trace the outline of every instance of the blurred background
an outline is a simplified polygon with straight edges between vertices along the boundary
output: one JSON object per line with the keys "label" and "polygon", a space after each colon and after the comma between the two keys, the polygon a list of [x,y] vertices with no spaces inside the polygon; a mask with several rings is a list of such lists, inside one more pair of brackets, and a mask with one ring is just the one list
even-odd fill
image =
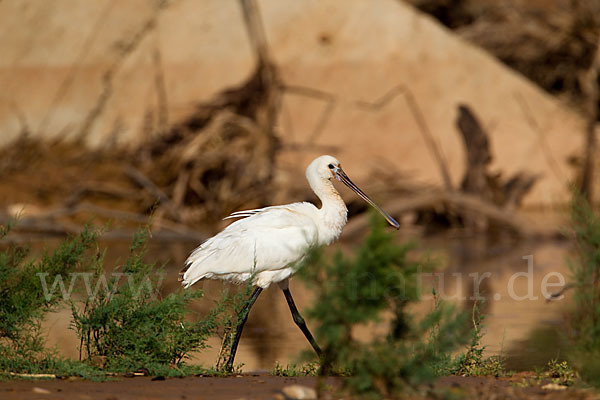
{"label": "blurred background", "polygon": [[[191,250],[227,224],[221,220],[233,211],[295,201],[316,201],[304,178],[304,169],[315,156],[328,153],[338,158],[351,178],[402,224],[398,241],[416,240],[419,251],[431,253],[444,273],[427,281],[470,310],[474,273],[491,272],[479,290],[486,298],[486,343],[489,353],[506,352],[509,368],[531,368],[557,356],[562,344],[556,329],[567,321],[565,300],[547,303],[539,288],[547,272],[569,273],[567,259],[572,246],[564,235],[573,188],[578,188],[592,201],[599,199],[596,171],[596,133],[600,116],[600,1],[596,0],[251,0],[52,0],[0,0],[0,219],[4,223],[19,213],[20,222],[7,240],[28,242],[39,251],[66,234],[78,232],[86,222],[111,225],[104,237],[111,266],[123,259],[132,232],[152,214],[151,258],[166,265],[165,291],[177,289],[176,275]],[[249,369],[271,368],[276,360],[287,363],[308,346],[289,315],[280,291],[273,287],[260,298],[250,317],[237,359]],[[351,213],[339,247],[350,252],[366,233],[366,206],[348,190],[340,189]],[[54,314],[47,324],[49,341],[74,357],[78,354],[75,333],[68,330],[69,312]],[[528,255],[534,256],[534,300],[517,301],[507,296],[507,283],[513,273],[528,271]],[[212,349],[200,355],[199,362],[214,363],[220,340],[215,337]],[[198,284],[214,299],[224,287],[219,281]],[[311,297],[299,282],[292,282],[301,308]],[[515,292],[526,295],[530,282],[518,278]]]}

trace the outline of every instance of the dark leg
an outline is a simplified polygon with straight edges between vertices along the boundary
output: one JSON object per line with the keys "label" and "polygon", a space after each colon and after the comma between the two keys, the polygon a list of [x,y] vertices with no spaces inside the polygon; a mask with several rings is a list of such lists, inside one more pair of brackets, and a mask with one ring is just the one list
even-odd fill
{"label": "dark leg", "polygon": [[322,353],[320,348],[316,342],[313,336],[307,327],[304,318],[300,314],[295,304],[292,296],[288,288],[284,288],[283,291],[293,317],[293,319],[296,324],[301,330],[307,339],[310,343],[316,353],[320,357]]}
{"label": "dark leg", "polygon": [[236,333],[231,348],[229,357],[225,366],[226,371],[233,371],[233,364],[237,349],[244,325],[247,320],[250,310],[259,296],[263,289],[259,287],[257,287],[252,294],[243,308],[238,315],[239,321],[236,329]]}

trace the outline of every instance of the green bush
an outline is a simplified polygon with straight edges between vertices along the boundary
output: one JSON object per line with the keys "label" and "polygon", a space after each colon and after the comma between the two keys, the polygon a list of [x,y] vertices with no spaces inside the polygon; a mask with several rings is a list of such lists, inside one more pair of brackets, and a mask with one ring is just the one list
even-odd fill
{"label": "green bush", "polygon": [[575,306],[570,315],[570,335],[576,346],[576,350],[571,358],[572,364],[576,366],[580,373],[581,377],[594,385],[600,387],[600,348],[600,216],[589,205],[584,199],[576,195],[571,208],[572,226],[576,244],[576,255],[570,264],[572,275],[572,284],[575,288],[574,299]]}
{"label": "green bush", "polygon": [[[307,285],[314,290],[316,297],[307,314],[317,323],[316,336],[323,351],[321,373],[341,372],[349,377],[344,381],[354,393],[374,397],[394,397],[409,387],[413,388],[434,378],[438,371],[446,370],[445,364],[451,359],[450,352],[458,346],[466,342],[466,317],[441,302],[437,302],[435,309],[418,321],[407,308],[420,299],[420,273],[431,270],[429,263],[422,261],[410,262],[407,255],[412,246],[398,246],[393,243],[393,237],[385,231],[383,221],[373,216],[370,235],[352,258],[345,257],[338,251],[329,262],[319,251],[313,253],[301,273]],[[352,331],[359,326],[371,326],[388,320],[385,334],[375,335],[367,342],[356,339]]]}
{"label": "green bush", "polygon": [[481,331],[483,321],[485,317],[479,310],[477,303],[473,305],[471,320],[472,326],[470,342],[465,352],[461,354],[452,361],[453,364],[447,372],[457,375],[464,376],[491,376],[498,377],[507,375],[504,365],[505,359],[502,354],[498,355],[493,355],[487,358],[484,357],[485,346],[480,343],[483,336]]}
{"label": "green bush", "polygon": [[549,361],[547,365],[547,370],[542,377],[547,377],[551,379],[553,384],[554,383],[566,386],[573,386],[579,377],[576,371],[575,371],[569,366],[568,362],[564,360],[560,361],[554,359]]}
{"label": "green bush", "polygon": [[294,363],[284,366],[276,362],[275,366],[269,375],[275,376],[286,377],[309,376],[317,376],[319,369],[319,364],[316,362],[310,362],[302,364],[294,364]]}
{"label": "green bush", "polygon": [[[142,231],[134,236],[129,255],[122,269],[115,269],[118,279],[106,279],[105,290],[98,290],[81,304],[75,301],[71,302],[73,315],[73,327],[81,341],[82,351],[87,359],[106,370],[113,371],[130,371],[140,368],[147,368],[152,374],[183,374],[182,363],[192,353],[205,348],[205,341],[215,328],[216,312],[211,312],[206,318],[193,321],[186,320],[188,306],[191,301],[202,297],[202,291],[180,290],[161,298],[159,290],[161,269],[144,262],[147,232]],[[100,256],[95,266],[94,276],[97,288],[104,276],[102,259]]]}
{"label": "green bush", "polygon": [[[218,315],[223,310],[218,304],[205,318],[192,320],[187,319],[189,302],[202,296],[202,291],[180,290],[164,297],[160,296],[161,269],[143,261],[148,234],[144,230],[134,236],[130,253],[122,268],[114,268],[117,273],[107,279],[104,274],[104,254],[97,249],[99,233],[86,228],[81,234],[68,238],[52,252],[45,252],[39,259],[27,260],[29,253],[26,247],[10,245],[0,253],[0,369],[0,375],[30,373],[51,373],[59,375],[79,375],[88,378],[104,378],[105,372],[130,372],[139,368],[146,368],[151,374],[182,375],[203,371],[183,364],[189,355],[204,348],[208,336],[215,331]],[[67,360],[58,356],[56,350],[45,348],[41,322],[47,313],[68,304],[72,307],[72,326],[81,341],[80,355],[83,361]],[[0,238],[4,238],[10,227],[1,227]]]}
{"label": "green bush", "polygon": [[[45,348],[40,326],[46,313],[55,310],[62,300],[61,296],[47,296],[47,288],[43,283],[79,270],[85,270],[91,261],[87,255],[89,250],[95,245],[98,234],[87,229],[80,234],[64,242],[52,252],[45,252],[39,260],[26,260],[29,253],[28,248],[14,245],[0,252],[0,354],[0,371],[6,372],[27,373],[41,372],[56,367],[58,359],[53,352]],[[0,238],[4,238],[10,230],[10,225],[1,229]]]}

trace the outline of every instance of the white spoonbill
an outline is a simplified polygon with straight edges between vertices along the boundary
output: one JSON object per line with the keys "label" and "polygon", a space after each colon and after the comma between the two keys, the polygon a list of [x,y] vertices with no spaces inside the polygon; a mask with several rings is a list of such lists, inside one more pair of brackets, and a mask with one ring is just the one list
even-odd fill
{"label": "white spoonbill", "polygon": [[305,256],[311,247],[331,244],[339,237],[347,221],[347,207],[332,182],[334,178],[341,181],[382,214],[391,225],[398,229],[399,223],[374,203],[367,195],[352,182],[342,169],[338,159],[328,155],[323,155],[312,161],[306,169],[306,177],[310,186],[321,202],[321,209],[308,202],[301,202],[258,209],[235,212],[226,218],[240,218],[216,235],[208,239],[192,252],[180,274],[180,279],[186,288],[203,278],[220,279],[241,283],[253,278],[252,284],[256,287],[242,311],[229,357],[225,367],[231,371],[240,337],[250,309],[262,291],[275,281],[283,291],[295,322],[302,331],[318,355],[321,351],[297,309],[289,289],[288,279],[296,270],[298,264]]}

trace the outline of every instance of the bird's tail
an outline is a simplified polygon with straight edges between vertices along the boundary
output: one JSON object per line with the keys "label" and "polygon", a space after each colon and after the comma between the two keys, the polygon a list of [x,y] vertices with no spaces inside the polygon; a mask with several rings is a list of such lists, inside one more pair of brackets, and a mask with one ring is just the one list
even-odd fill
{"label": "bird's tail", "polygon": [[204,264],[201,259],[195,258],[194,259],[192,254],[186,262],[185,267],[179,272],[178,279],[181,283],[184,288],[188,288],[195,283],[200,280],[206,278],[211,278],[214,274],[201,267]]}
{"label": "bird's tail", "polygon": [[195,280],[193,281],[189,281],[189,279],[186,279],[186,273],[192,264],[193,263],[186,263],[185,267],[180,271],[178,277],[178,281],[185,287],[183,288],[187,288],[197,281]]}

